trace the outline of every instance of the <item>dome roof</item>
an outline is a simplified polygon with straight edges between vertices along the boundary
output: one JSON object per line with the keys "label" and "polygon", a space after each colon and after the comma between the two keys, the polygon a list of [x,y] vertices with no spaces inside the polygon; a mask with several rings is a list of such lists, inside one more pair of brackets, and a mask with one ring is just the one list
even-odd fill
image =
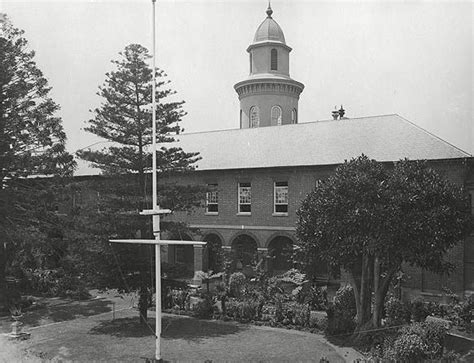
{"label": "dome roof", "polygon": [[277,23],[271,16],[273,12],[270,5],[266,11],[268,17],[261,23],[256,32],[254,38],[254,43],[258,42],[267,41],[273,41],[280,42],[286,45],[285,38],[283,32],[281,28]]}

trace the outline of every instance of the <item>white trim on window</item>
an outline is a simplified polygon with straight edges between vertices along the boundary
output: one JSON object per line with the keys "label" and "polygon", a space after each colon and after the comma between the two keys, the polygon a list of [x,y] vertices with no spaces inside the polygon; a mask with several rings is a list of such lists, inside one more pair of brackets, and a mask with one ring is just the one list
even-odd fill
{"label": "white trim on window", "polygon": [[276,105],[271,108],[271,125],[278,125],[278,126],[282,124],[282,110],[280,106]]}
{"label": "white trim on window", "polygon": [[257,106],[253,106],[250,108],[249,115],[249,126],[250,128],[254,128],[259,127],[259,120],[260,122],[259,113],[259,109]]}
{"label": "white trim on window", "polygon": [[279,182],[274,182],[274,206],[273,215],[283,216],[288,215],[288,181],[281,181]]}
{"label": "white trim on window", "polygon": [[238,214],[250,215],[251,213],[251,183],[247,182],[242,182],[238,184]]}
{"label": "white trim on window", "polygon": [[208,190],[206,193],[206,212],[204,212],[208,215],[217,215],[218,213],[218,184],[208,184]]}

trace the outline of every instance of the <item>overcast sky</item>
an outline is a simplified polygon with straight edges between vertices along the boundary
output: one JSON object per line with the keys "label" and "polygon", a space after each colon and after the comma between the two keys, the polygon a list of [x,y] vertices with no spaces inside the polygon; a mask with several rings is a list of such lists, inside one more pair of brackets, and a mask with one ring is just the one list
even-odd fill
{"label": "overcast sky", "polygon": [[[334,106],[343,104],[349,118],[396,113],[469,153],[474,154],[473,82],[473,2],[401,2],[333,2],[272,0],[273,17],[283,29],[287,44],[293,48],[290,57],[290,76],[306,85],[299,102],[299,123],[329,119]],[[101,100],[95,93],[104,80],[104,74],[114,68],[110,61],[128,44],[139,43],[151,49],[151,0],[105,1],[4,1],[0,2],[0,11],[7,14],[15,26],[24,29],[31,49],[36,50],[36,61],[52,87],[52,98],[62,106],[60,112],[68,137],[68,147],[71,152],[100,140],[82,130],[90,116],[89,110],[98,106]],[[189,132],[239,128],[239,102],[232,85],[248,77],[249,69],[247,47],[252,41],[257,27],[266,17],[267,2],[263,0],[203,1],[157,0],[157,65],[166,71],[179,98],[186,101],[185,109],[188,113],[182,125]],[[78,173],[90,173],[82,164]]]}

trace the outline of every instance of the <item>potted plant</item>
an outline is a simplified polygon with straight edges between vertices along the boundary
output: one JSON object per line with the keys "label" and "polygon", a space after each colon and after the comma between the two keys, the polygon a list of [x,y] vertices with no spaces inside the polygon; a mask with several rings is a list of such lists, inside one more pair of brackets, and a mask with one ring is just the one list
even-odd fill
{"label": "potted plant", "polygon": [[21,307],[19,306],[13,306],[9,308],[11,315],[11,316],[13,320],[17,321],[23,316]]}

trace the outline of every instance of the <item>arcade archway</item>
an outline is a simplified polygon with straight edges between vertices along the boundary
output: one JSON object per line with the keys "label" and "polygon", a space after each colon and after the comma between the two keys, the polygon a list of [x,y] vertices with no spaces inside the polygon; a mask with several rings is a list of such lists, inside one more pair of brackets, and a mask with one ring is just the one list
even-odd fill
{"label": "arcade archway", "polygon": [[207,258],[207,269],[215,272],[219,272],[223,270],[223,263],[222,244],[222,240],[216,233],[211,233],[206,235],[203,239],[204,242],[207,242],[206,249],[205,247]]}
{"label": "arcade archway", "polygon": [[293,244],[292,240],[288,237],[284,236],[277,236],[271,240],[268,246],[268,270],[273,273],[277,274],[282,273],[292,268],[293,266],[292,258]]}
{"label": "arcade archway", "polygon": [[250,236],[245,234],[241,234],[234,239],[231,246],[234,258],[234,269],[240,270],[246,267],[249,267],[256,263],[257,253],[257,243],[254,238]]}

